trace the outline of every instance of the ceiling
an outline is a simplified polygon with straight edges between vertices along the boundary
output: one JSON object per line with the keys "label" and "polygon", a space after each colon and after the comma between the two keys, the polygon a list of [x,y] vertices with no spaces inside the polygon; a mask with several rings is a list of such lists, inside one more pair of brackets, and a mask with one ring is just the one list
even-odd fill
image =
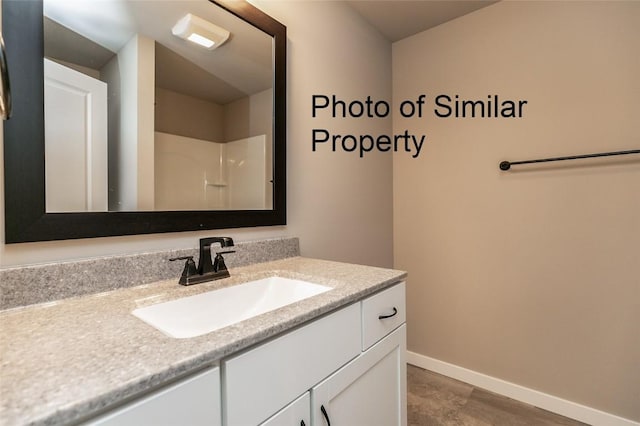
{"label": "ceiling", "polygon": [[[272,72],[271,41],[270,37],[217,8],[213,8],[208,0],[182,0],[178,1],[156,0],[135,1],[127,0],[101,0],[99,11],[95,7],[94,0],[45,0],[45,12],[50,19],[45,20],[45,47],[48,56],[99,70],[136,32],[157,40],[157,84],[161,87],[223,104],[270,87]],[[405,38],[492,4],[498,0],[345,0],[344,2],[392,42]],[[217,23],[232,32],[232,39],[214,52],[202,50],[172,36],[169,28],[188,11]],[[242,64],[240,68],[228,67],[233,62]],[[215,70],[215,74],[204,70]]]}
{"label": "ceiling", "polygon": [[389,41],[394,42],[418,33],[497,2],[498,0],[425,0],[410,1],[400,0],[350,0],[345,2],[384,35]]}
{"label": "ceiling", "polygon": [[[98,9],[95,0],[44,0],[45,22],[45,53],[50,57],[98,70],[137,33],[156,40],[156,84],[160,87],[214,102],[221,105],[272,87],[273,74],[272,51],[272,37],[226,11],[207,0],[100,0]],[[232,35],[226,43],[213,51],[203,49],[172,35],[171,27],[187,13],[192,13],[230,31]]]}

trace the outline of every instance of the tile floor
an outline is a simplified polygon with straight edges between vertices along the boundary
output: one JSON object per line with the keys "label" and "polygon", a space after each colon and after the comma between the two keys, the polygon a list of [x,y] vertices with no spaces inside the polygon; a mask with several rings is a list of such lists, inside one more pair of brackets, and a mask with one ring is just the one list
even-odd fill
{"label": "tile floor", "polygon": [[496,394],[450,378],[408,364],[407,368],[408,382],[408,426],[415,426],[504,426],[584,426],[585,424]]}

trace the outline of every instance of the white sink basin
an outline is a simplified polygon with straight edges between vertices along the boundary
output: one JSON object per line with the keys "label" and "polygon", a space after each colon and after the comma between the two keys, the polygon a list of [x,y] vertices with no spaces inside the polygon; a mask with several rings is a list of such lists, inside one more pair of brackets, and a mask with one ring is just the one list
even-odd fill
{"label": "white sink basin", "polygon": [[132,314],[169,336],[176,338],[187,338],[199,336],[284,306],[330,290],[332,288],[303,281],[275,276],[249,282],[217,290],[133,310]]}

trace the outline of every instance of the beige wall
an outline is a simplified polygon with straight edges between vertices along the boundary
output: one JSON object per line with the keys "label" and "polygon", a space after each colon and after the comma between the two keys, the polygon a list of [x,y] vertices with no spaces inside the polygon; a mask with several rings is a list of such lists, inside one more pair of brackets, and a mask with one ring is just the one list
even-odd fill
{"label": "beige wall", "polygon": [[335,153],[322,150],[311,152],[311,137],[313,128],[329,128],[335,133],[371,134],[390,133],[391,121],[384,119],[335,119],[324,117],[312,118],[311,101],[314,94],[338,95],[346,99],[364,99],[367,95],[379,99],[391,100],[391,48],[388,41],[363,23],[362,18],[341,2],[311,1],[305,2],[254,0],[253,2],[288,26],[288,50],[290,57],[288,71],[288,200],[291,234],[301,236],[301,250],[307,256],[391,267],[393,248],[392,225],[392,157],[386,153],[372,154],[363,160],[353,153]]}
{"label": "beige wall", "polygon": [[227,142],[259,135],[266,134],[270,137],[272,130],[273,100],[273,89],[268,89],[229,103],[224,106],[224,141]]}
{"label": "beige wall", "polygon": [[160,87],[155,87],[155,119],[156,131],[188,137],[222,143],[258,135],[271,133],[272,118],[273,90],[269,89],[237,100],[224,105],[220,105],[206,100],[197,98]]}
{"label": "beige wall", "polygon": [[[417,160],[401,155],[394,156],[394,267],[408,270],[408,350],[627,418],[640,420],[640,185],[640,158],[624,158],[568,163],[536,168],[518,167],[507,173],[497,170],[501,161],[639,148],[640,104],[640,2],[502,2],[393,44],[393,96],[395,105],[425,92],[429,101],[426,117],[409,119],[394,116],[393,130],[428,134],[427,146]],[[490,94],[528,101],[523,119],[439,119],[434,116],[432,99],[437,94],[483,99]]]}
{"label": "beige wall", "polygon": [[212,102],[179,93],[159,87],[155,87],[155,130],[161,132],[199,139],[220,142],[224,140],[223,123],[223,107]]}
{"label": "beige wall", "polygon": [[[199,237],[214,235],[228,235],[239,241],[281,236],[300,236],[302,255],[382,266],[392,266],[392,208],[391,157],[385,154],[362,160],[350,154],[324,154],[311,152],[311,129],[315,126],[332,126],[332,119],[311,120],[310,97],[315,91],[340,93],[346,96],[373,96],[390,99],[390,72],[391,46],[387,42],[344,5],[333,2],[291,2],[269,1],[258,5],[288,26],[289,47],[288,52],[288,226],[272,227],[91,239],[71,241],[8,245],[0,244],[0,267],[146,251],[195,247]],[[391,122],[356,121],[349,124],[351,131],[361,133],[370,129],[381,133],[390,131]],[[0,209],[0,238],[4,231],[4,209]],[[332,23],[331,31],[327,31],[326,21]]]}

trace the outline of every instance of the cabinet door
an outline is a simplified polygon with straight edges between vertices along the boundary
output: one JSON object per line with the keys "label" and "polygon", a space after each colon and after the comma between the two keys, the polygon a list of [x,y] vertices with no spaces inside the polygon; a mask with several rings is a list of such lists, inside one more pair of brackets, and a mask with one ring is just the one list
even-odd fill
{"label": "cabinet door", "polygon": [[143,425],[166,426],[184,425],[195,426],[221,426],[221,403],[219,367],[216,367],[149,394],[86,423],[87,425],[139,426]]}
{"label": "cabinet door", "polygon": [[406,426],[406,365],[405,361],[406,339],[406,324],[402,326],[328,378],[312,389],[312,425],[317,426]]}
{"label": "cabinet door", "polygon": [[224,402],[225,422],[226,426],[249,426],[261,423],[318,383],[361,354],[361,310],[358,302],[249,350],[223,362]]}
{"label": "cabinet door", "polygon": [[311,426],[310,417],[310,393],[307,392],[300,397],[260,425],[261,426]]}

